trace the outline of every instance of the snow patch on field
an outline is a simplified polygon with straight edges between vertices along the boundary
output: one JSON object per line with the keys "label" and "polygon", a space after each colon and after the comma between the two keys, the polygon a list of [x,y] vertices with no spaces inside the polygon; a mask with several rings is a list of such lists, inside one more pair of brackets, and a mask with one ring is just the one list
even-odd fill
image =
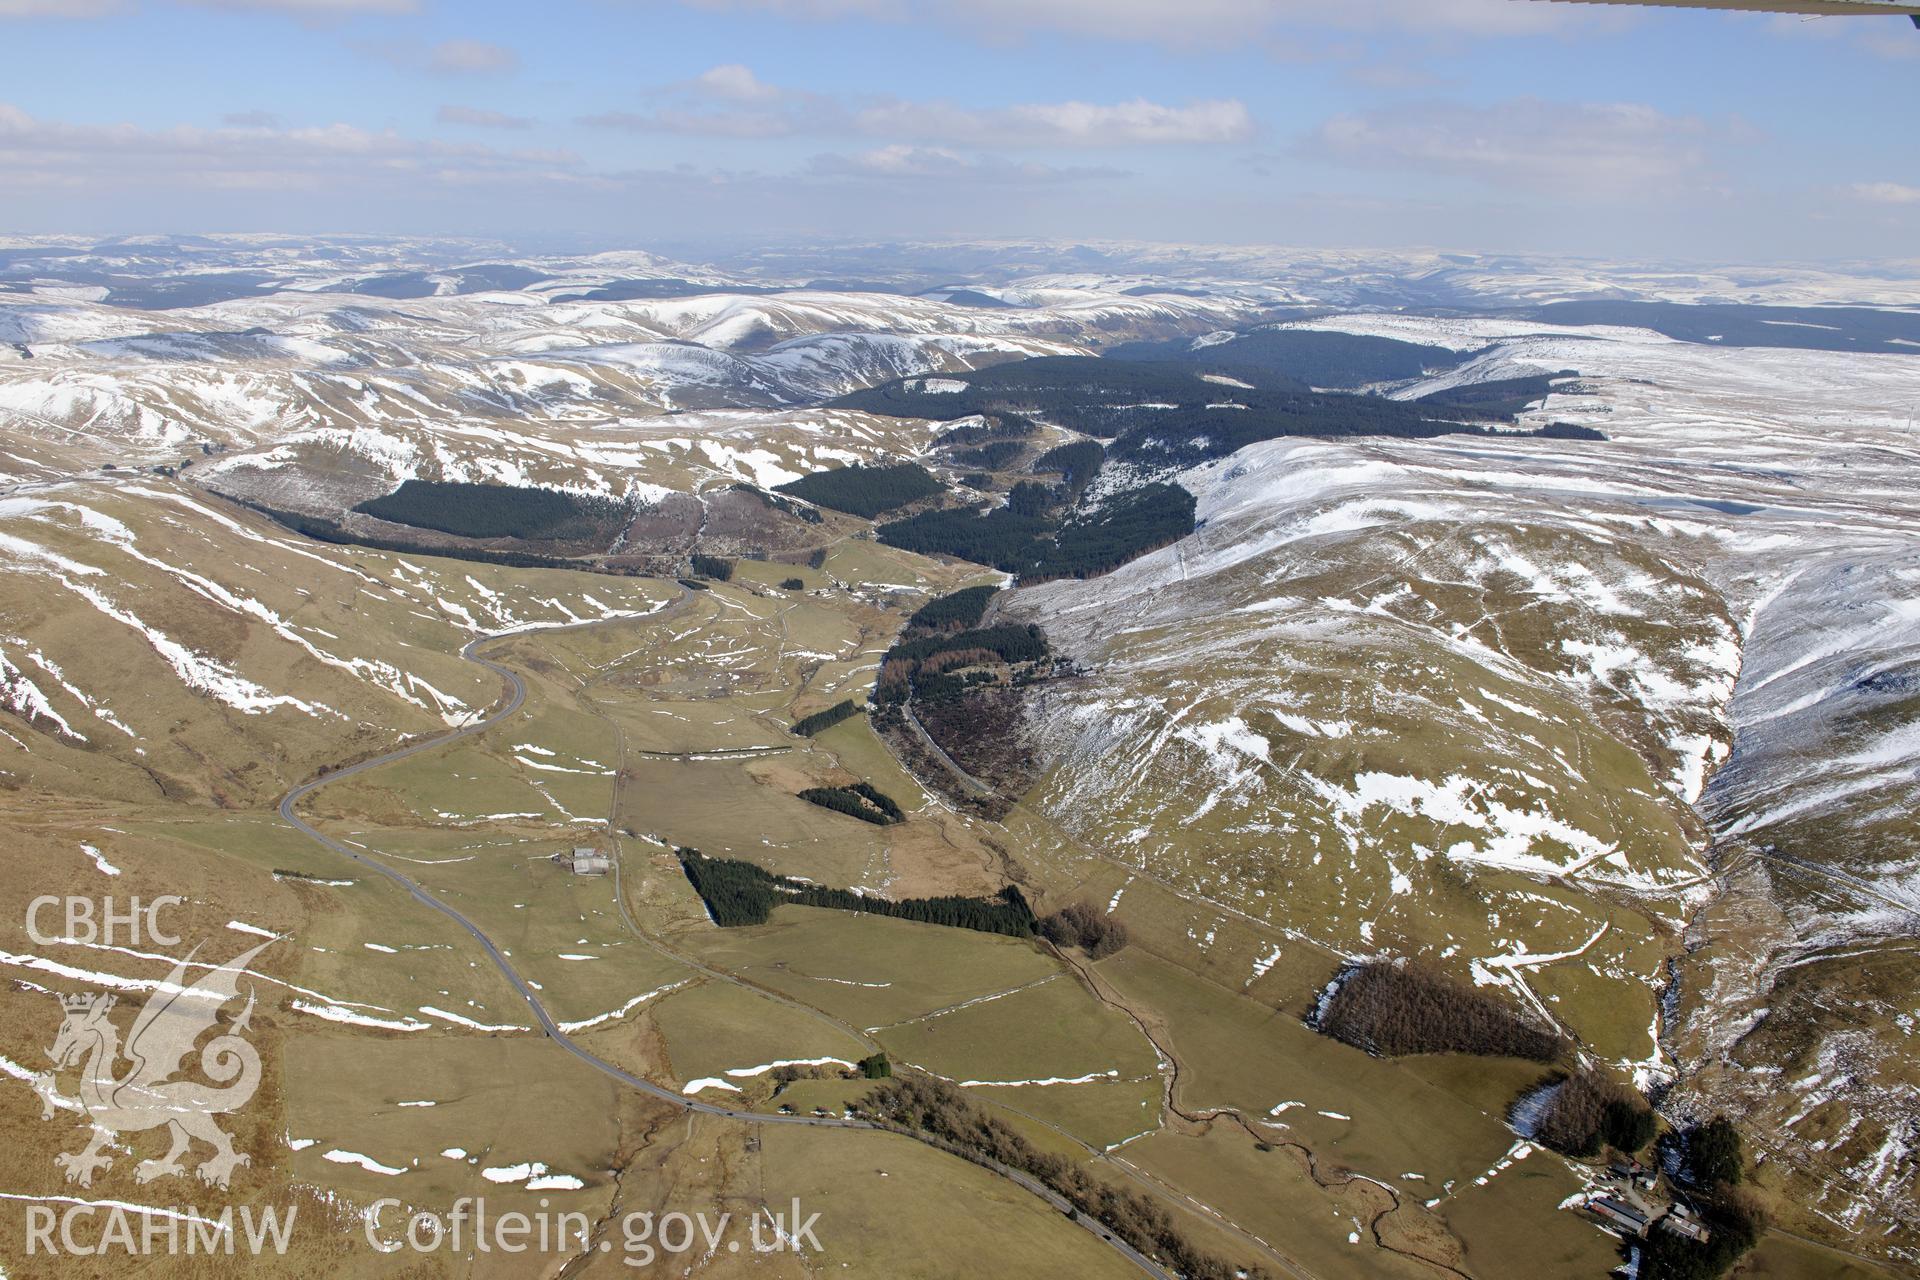
{"label": "snow patch on field", "polygon": [[407,1168],[389,1166],[362,1154],[344,1150],[334,1149],[324,1153],[322,1158],[330,1163],[354,1165],[368,1172],[389,1176],[397,1176],[407,1172]]}
{"label": "snow patch on field", "polygon": [[563,1032],[574,1033],[623,1018],[641,1005],[686,985],[689,979],[662,986],[633,997],[619,1008],[575,1022],[562,1022],[558,1024]]}
{"label": "snow patch on field", "polygon": [[1102,1072],[1098,1071],[1075,1077],[1051,1077],[1015,1080],[962,1080],[957,1082],[961,1087],[976,1088],[1005,1088],[1039,1086],[1078,1085],[1119,1078],[1119,1073],[1115,1068]]}
{"label": "snow patch on field", "polygon": [[741,1092],[740,1087],[726,1080],[713,1077],[704,1077],[689,1081],[683,1087],[682,1092],[686,1095],[694,1095],[709,1089],[715,1089],[737,1093]]}
{"label": "snow patch on field", "polygon": [[552,1190],[580,1190],[586,1185],[583,1179],[573,1175],[551,1173],[544,1162],[532,1161],[515,1165],[481,1168],[481,1176],[489,1182],[502,1185],[523,1184],[529,1191]]}
{"label": "snow patch on field", "polygon": [[405,1016],[395,1019],[380,1018],[331,1005],[294,1000],[289,1005],[294,1010],[334,1022],[378,1029],[413,1032],[430,1029],[431,1024]]}
{"label": "snow patch on field", "polygon": [[[96,846],[82,842],[79,847],[88,857],[102,874],[111,877],[116,877],[122,874],[120,869],[108,860]],[[237,926],[231,921],[228,927],[233,928]],[[263,933],[262,936],[275,936]]]}
{"label": "snow patch on field", "polygon": [[778,1060],[757,1066],[727,1069],[724,1075],[736,1079],[756,1077],[783,1067],[810,1067],[834,1065],[850,1070],[856,1069],[856,1063],[830,1056],[814,1058]]}
{"label": "snow patch on field", "polygon": [[419,1012],[462,1027],[485,1032],[524,1032],[532,1029],[525,1026],[512,1024],[496,1024],[484,1023],[460,1014],[447,1011],[431,1006],[419,1006]]}

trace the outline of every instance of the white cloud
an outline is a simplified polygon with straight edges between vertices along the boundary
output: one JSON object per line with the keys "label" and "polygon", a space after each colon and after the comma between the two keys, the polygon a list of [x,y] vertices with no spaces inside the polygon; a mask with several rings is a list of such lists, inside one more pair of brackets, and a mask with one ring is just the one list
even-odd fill
{"label": "white cloud", "polygon": [[347,41],[348,47],[408,72],[421,72],[442,76],[479,76],[508,74],[519,68],[519,55],[509,47],[472,39],[449,39],[430,45],[417,40],[358,38]]}
{"label": "white cloud", "polygon": [[750,69],[740,64],[726,64],[713,67],[690,81],[690,87],[703,95],[725,100],[740,101],[768,101],[783,96],[783,90],[760,81]]}
{"label": "white cloud", "polygon": [[[446,192],[485,187],[507,194],[548,190],[616,192],[637,188],[684,193],[728,186],[759,191],[821,190],[837,182],[987,184],[1041,186],[1126,176],[1120,169],[1058,166],[900,143],[851,154],[822,154],[787,173],[763,174],[691,169],[611,171],[592,168],[571,152],[413,138],[392,130],[368,130],[345,124],[292,128],[266,124],[238,127],[95,125],[41,119],[0,101],[0,168],[14,192],[55,191],[77,200],[115,200],[128,193],[161,202],[188,193],[278,193],[292,197],[377,198],[402,189],[410,198],[447,199]],[[507,129],[519,127],[518,118],[448,104],[437,113],[443,122]]]}
{"label": "white cloud", "polygon": [[13,187],[61,187],[94,191],[151,191],[173,187],[205,187],[223,189],[327,189],[367,182],[390,186],[396,179],[412,184],[522,183],[532,180],[566,183],[588,180],[577,157],[564,151],[500,150],[481,145],[411,139],[391,130],[368,130],[344,124],[297,128],[177,126],[155,130],[132,124],[98,125],[39,120],[11,104],[0,103],[0,166]]}
{"label": "white cloud", "polygon": [[1502,35],[1589,29],[1596,25],[1619,25],[1620,16],[1571,11],[1564,6],[1500,0],[677,0],[686,6],[712,10],[750,10],[804,19],[831,20],[851,18],[931,22],[990,39],[1005,39],[1043,31],[1173,45],[1251,44],[1284,29],[1332,30],[1354,32],[1462,32],[1477,35]]}
{"label": "white cloud", "polygon": [[535,123],[531,118],[514,116],[496,111],[455,104],[445,104],[438,108],[435,118],[439,123],[481,128],[509,130],[522,130],[530,128]]}
{"label": "white cloud", "polygon": [[124,11],[124,0],[0,0],[0,19],[37,18],[93,19]]}
{"label": "white cloud", "polygon": [[1575,104],[1520,99],[1483,106],[1448,103],[1420,103],[1331,118],[1301,143],[1308,156],[1353,166],[1441,174],[1496,186],[1536,188],[1547,194],[1574,192],[1640,198],[1656,186],[1700,186],[1714,171],[1713,146],[1743,140],[1742,130],[1693,117],[1673,116],[1643,104]]}
{"label": "white cloud", "polygon": [[1569,20],[1564,15],[1541,11],[1545,6],[1502,0],[1239,0],[923,0],[910,6],[919,11],[945,11],[942,16],[1005,31],[1052,30],[1172,44],[1238,42],[1279,27],[1327,28],[1351,31],[1462,31],[1478,34],[1514,34],[1564,28]]}
{"label": "white cloud", "polygon": [[[421,12],[421,0],[174,0],[178,5],[232,12],[276,12],[310,20],[315,20],[364,14],[385,15],[406,15]],[[35,18],[95,19],[130,12],[137,7],[137,0],[0,0],[0,19]]]}
{"label": "white cloud", "polygon": [[998,157],[965,156],[947,148],[894,144],[850,155],[830,153],[814,156],[806,169],[813,176],[887,179],[1041,184],[1126,176],[1123,171],[1105,168],[1057,167],[1029,162],[1017,162]]}
{"label": "white cloud", "polygon": [[784,137],[801,133],[834,132],[839,126],[824,118],[810,125],[804,117],[813,114],[789,108],[766,110],[739,109],[715,110],[690,110],[678,108],[663,108],[648,112],[609,112],[581,117],[576,122],[587,126],[636,132],[750,139]]}
{"label": "white cloud", "polygon": [[1893,205],[1920,204],[1920,187],[1886,181],[1854,184],[1847,190],[1854,198],[1869,203]]}
{"label": "white cloud", "polygon": [[1080,102],[1026,103],[997,108],[967,108],[949,102],[827,95],[764,83],[747,67],[729,63],[661,91],[667,103],[648,111],[603,113],[582,118],[580,123],[639,132],[742,138],[768,138],[800,135],[866,137],[934,145],[1082,148],[1165,145],[1201,145],[1243,141],[1254,135],[1253,119],[1243,103],[1228,98],[1172,106],[1143,99],[1111,104]]}
{"label": "white cloud", "polygon": [[421,0],[177,0],[196,7],[233,11],[280,12],[302,17],[319,18],[360,14],[405,15],[421,12]]}
{"label": "white cloud", "polygon": [[1077,102],[1021,104],[1001,109],[971,110],[940,103],[893,102],[860,110],[855,117],[856,126],[865,134],[977,145],[1091,147],[1241,142],[1253,134],[1253,122],[1244,104],[1234,100],[1216,100],[1173,106],[1138,99],[1112,105]]}
{"label": "white cloud", "polygon": [[514,70],[518,65],[518,55],[511,49],[495,44],[469,39],[454,39],[439,43],[427,52],[427,66],[437,72],[460,74],[495,74]]}

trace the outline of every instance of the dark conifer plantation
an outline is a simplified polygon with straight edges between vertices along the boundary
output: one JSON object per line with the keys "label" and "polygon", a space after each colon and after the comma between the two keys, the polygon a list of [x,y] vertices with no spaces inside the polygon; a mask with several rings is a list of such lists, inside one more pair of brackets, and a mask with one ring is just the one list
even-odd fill
{"label": "dark conifer plantation", "polygon": [[1076,947],[1086,951],[1095,960],[1103,959],[1123,949],[1129,940],[1128,932],[1123,922],[1083,901],[1076,901],[1039,921],[1040,934],[1056,945]]}
{"label": "dark conifer plantation", "polygon": [[1036,919],[1022,892],[1011,885],[992,898],[947,897],[892,900],[814,884],[772,874],[757,865],[738,859],[708,858],[694,849],[676,851],[690,883],[705,903],[714,922],[723,927],[765,924],[776,906],[788,904],[858,912],[1018,937],[1032,937]]}
{"label": "dark conifer plantation", "polygon": [[979,624],[994,596],[999,593],[1000,588],[992,586],[979,586],[961,590],[935,599],[917,610],[908,620],[907,631],[946,631],[971,629]]}
{"label": "dark conifer plantation", "polygon": [[1644,1098],[1603,1072],[1585,1067],[1558,1083],[1538,1118],[1533,1136],[1545,1146],[1566,1155],[1582,1158],[1594,1157],[1609,1147],[1628,1155],[1641,1151],[1652,1141],[1656,1128],[1655,1116]]}
{"label": "dark conifer plantation", "polygon": [[1338,987],[1319,1011],[1315,1029],[1381,1057],[1423,1053],[1459,1052],[1552,1061],[1563,1051],[1559,1037],[1524,1022],[1499,1000],[1463,984],[1429,966],[1414,962],[1375,961],[1351,967],[1338,981]]}
{"label": "dark conifer plantation", "polygon": [[471,538],[511,537],[525,540],[590,542],[602,547],[609,545],[631,514],[628,504],[616,499],[525,487],[438,482],[408,479],[392,492],[361,502],[353,510],[393,522]]}
{"label": "dark conifer plantation", "polygon": [[811,737],[859,714],[862,709],[851,700],[844,700],[831,707],[802,718],[792,726],[792,731],[796,736]]}
{"label": "dark conifer plantation", "polygon": [[845,787],[820,787],[804,789],[798,793],[799,798],[819,806],[877,825],[892,825],[904,821],[905,815],[896,802],[867,782],[858,782]]}
{"label": "dark conifer plantation", "polygon": [[913,462],[892,465],[850,466],[814,473],[778,487],[778,492],[793,495],[820,506],[868,518],[942,492],[945,486],[924,468]]}

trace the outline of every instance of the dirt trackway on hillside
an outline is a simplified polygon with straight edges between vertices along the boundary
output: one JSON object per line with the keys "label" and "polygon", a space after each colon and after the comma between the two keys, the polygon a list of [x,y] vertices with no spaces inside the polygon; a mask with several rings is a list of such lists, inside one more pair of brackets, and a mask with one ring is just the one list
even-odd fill
{"label": "dirt trackway on hillside", "polygon": [[[398,884],[414,901],[454,921],[479,944],[491,963],[524,999],[543,1032],[564,1050],[601,1073],[683,1111],[754,1124],[782,1124],[831,1129],[857,1129],[899,1133],[956,1155],[960,1153],[921,1135],[853,1119],[740,1111],[692,1098],[635,1075],[591,1053],[560,1028],[530,986],[491,939],[462,913],[431,895],[410,877],[353,849],[307,823],[297,812],[297,803],[327,785],[488,730],[516,715],[526,700],[526,683],[518,673],[475,652],[480,645],[531,631],[582,630],[646,619],[613,618],[549,628],[524,628],[478,636],[460,649],[460,656],[497,674],[507,684],[506,704],[477,721],[311,779],[288,792],[278,805],[279,816],[297,831],[330,850]],[[1170,1274],[1091,1218],[1074,1212],[1072,1204],[1044,1184],[1012,1167],[964,1156],[1038,1196],[1148,1274],[1163,1280],[1173,1280]]]}

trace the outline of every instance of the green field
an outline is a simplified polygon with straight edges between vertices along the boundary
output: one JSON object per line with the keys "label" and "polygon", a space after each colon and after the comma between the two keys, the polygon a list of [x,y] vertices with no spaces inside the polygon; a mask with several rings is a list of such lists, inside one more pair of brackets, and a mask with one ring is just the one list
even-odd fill
{"label": "green field", "polygon": [[875,1133],[817,1135],[769,1125],[761,1135],[764,1184],[769,1200],[798,1196],[809,1212],[818,1211],[825,1266],[835,1273],[961,1280],[993,1275],[1065,1275],[1088,1280],[1129,1280],[1140,1271],[1027,1193],[978,1168],[901,1137]]}
{"label": "green field", "polygon": [[[757,1068],[782,1061],[830,1057],[854,1063],[872,1051],[868,1044],[825,1018],[769,1001],[740,986],[712,982],[675,991],[649,1006],[647,1019],[663,1038],[673,1078],[684,1083],[704,1078],[723,1079],[741,1088],[765,1077],[729,1077],[728,1070]],[[715,1090],[708,1095],[718,1099],[728,1091]]]}
{"label": "green field", "polygon": [[1063,974],[1001,996],[888,1028],[881,1036],[899,1058],[963,1083],[972,1080],[1003,1083],[1115,1073],[1118,1079],[1150,1078],[1157,1074],[1153,1047],[1126,1016],[1101,1004],[1071,977]]}
{"label": "green field", "polygon": [[998,935],[919,924],[890,918],[804,907],[781,907],[767,925],[723,930],[709,929],[681,937],[682,944],[708,962],[813,1005],[861,1028],[880,1028],[1045,978],[1059,970],[1030,943]]}

